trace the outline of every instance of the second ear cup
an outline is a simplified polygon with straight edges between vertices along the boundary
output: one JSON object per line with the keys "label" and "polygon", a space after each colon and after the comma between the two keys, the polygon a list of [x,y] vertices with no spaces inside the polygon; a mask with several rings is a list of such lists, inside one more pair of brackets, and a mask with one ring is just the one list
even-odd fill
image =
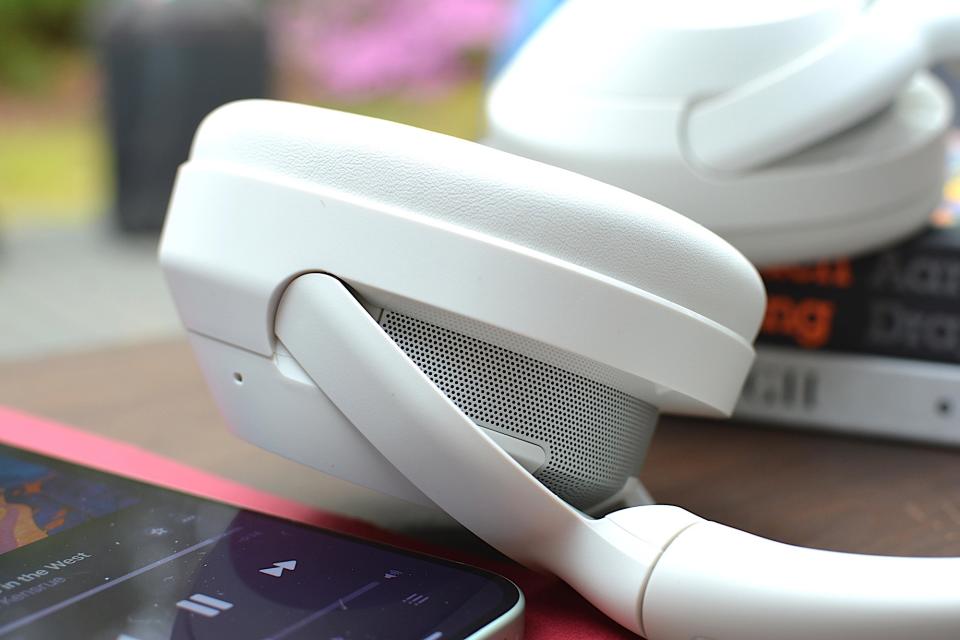
{"label": "second ear cup", "polygon": [[953,111],[952,99],[939,79],[922,72],[902,91],[893,104],[870,119],[798,154],[746,174],[721,174],[698,168],[686,160],[681,139],[672,135],[681,120],[675,114],[644,120],[649,115],[599,103],[571,115],[567,129],[524,133],[493,117],[487,142],[493,146],[580,172],[644,195],[688,215],[725,238],[757,265],[784,264],[864,251],[892,241],[922,227],[940,199],[944,174],[943,157]]}
{"label": "second ear cup", "polygon": [[[678,211],[720,234],[758,265],[793,263],[864,251],[898,239],[923,226],[941,196],[945,142],[953,110],[952,99],[938,80],[926,73],[915,74],[889,104],[845,130],[825,122],[809,147],[747,169],[717,171],[699,159],[691,136],[691,116],[704,104],[792,73],[805,60],[858,32],[869,5],[859,1],[759,3],[737,2],[731,7],[696,1],[669,3],[596,2],[568,0],[526,43],[491,85],[487,103],[488,133],[485,142],[494,147],[570,169],[643,195]],[[812,88],[782,107],[794,115],[804,112],[804,97]],[[810,102],[830,117],[829,99],[809,94]],[[753,114],[754,122],[776,122],[777,111]],[[835,71],[857,81],[853,62]],[[751,130],[748,116],[741,117],[731,131]]]}

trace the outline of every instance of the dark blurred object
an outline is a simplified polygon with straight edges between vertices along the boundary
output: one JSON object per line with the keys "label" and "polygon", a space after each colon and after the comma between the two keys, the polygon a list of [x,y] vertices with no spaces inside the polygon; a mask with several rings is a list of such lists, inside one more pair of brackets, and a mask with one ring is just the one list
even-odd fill
{"label": "dark blurred object", "polygon": [[87,2],[83,0],[1,0],[0,5],[0,87],[30,90],[42,86],[50,74],[63,50],[75,46],[80,42],[82,18],[86,11]]}
{"label": "dark blurred object", "polygon": [[177,167],[187,158],[193,134],[203,117],[215,108],[233,100],[267,96],[270,80],[268,47],[261,6],[253,0],[116,0],[100,5],[94,18],[99,57],[104,73],[104,84],[115,181],[114,215],[122,231],[155,230],[161,228]]}

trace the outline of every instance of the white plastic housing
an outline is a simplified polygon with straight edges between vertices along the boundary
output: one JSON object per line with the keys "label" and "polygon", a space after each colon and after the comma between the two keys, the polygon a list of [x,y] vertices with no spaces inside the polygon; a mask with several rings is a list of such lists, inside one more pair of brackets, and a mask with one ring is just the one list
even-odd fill
{"label": "white plastic housing", "polygon": [[955,587],[960,558],[908,558],[859,555],[800,548],[768,540],[714,523],[700,522],[680,532],[660,558],[647,585],[643,606],[644,629],[651,640],[772,640],[943,640],[960,637],[960,591]]}

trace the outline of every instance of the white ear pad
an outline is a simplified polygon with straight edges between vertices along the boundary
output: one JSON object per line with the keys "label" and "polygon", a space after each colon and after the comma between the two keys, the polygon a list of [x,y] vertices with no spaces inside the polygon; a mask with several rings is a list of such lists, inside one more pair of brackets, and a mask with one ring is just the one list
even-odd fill
{"label": "white ear pad", "polygon": [[[599,3],[570,0],[536,33],[492,86],[488,102],[488,144],[601,179],[675,208],[724,237],[757,264],[787,263],[864,250],[881,245],[922,226],[941,195],[944,145],[952,114],[952,101],[939,81],[924,73],[917,74],[886,109],[857,125],[804,150],[754,170],[721,172],[702,165],[688,147],[685,119],[701,100],[783,66],[830,38],[859,16],[861,2],[734,3],[741,11],[705,18],[691,6],[710,3]],[[775,118],[776,112],[756,116]]]}
{"label": "white ear pad", "polygon": [[757,293],[760,283],[754,269],[726,243],[707,230],[676,213],[589,178],[452,137],[376,119],[289,103],[253,100],[234,103],[216,111],[200,126],[190,161],[226,165],[317,185],[339,192],[359,194],[368,201],[435,218],[513,242],[625,282],[693,310],[752,341],[754,320],[765,302]]}

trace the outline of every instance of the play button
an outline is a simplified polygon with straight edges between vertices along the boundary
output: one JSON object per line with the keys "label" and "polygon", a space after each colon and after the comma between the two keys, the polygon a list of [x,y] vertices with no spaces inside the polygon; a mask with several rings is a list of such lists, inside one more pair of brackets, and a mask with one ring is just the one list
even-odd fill
{"label": "play button", "polygon": [[287,561],[275,562],[272,567],[261,569],[258,572],[275,577],[281,577],[285,570],[291,571],[295,570],[297,564],[297,560],[289,560]]}

